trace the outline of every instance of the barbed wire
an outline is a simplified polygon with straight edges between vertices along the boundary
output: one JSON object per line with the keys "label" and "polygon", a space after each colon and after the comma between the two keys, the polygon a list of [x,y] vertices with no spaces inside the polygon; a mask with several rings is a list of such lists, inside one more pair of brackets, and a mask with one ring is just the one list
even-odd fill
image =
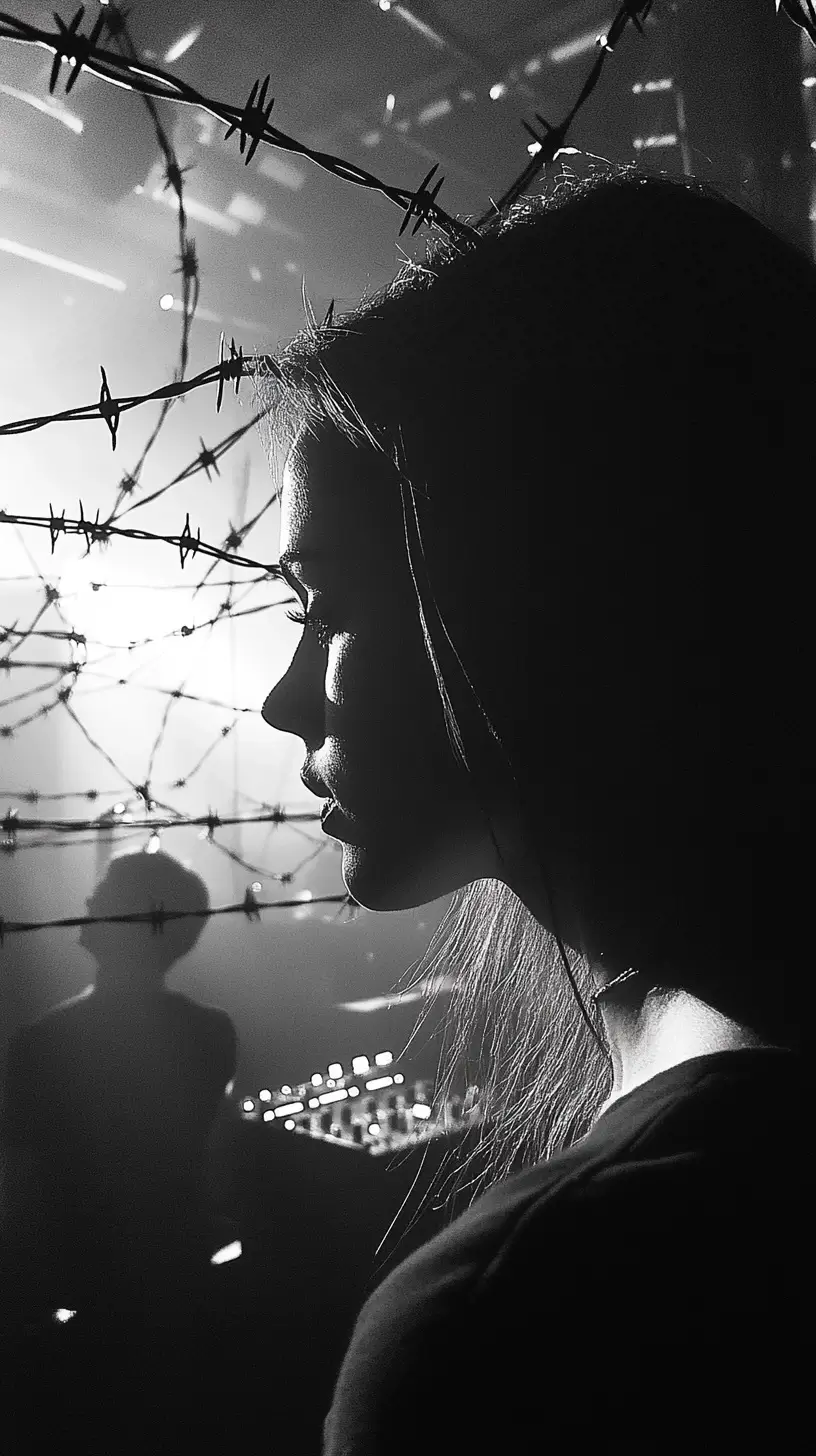
{"label": "barbed wire", "polygon": [[[538,151],[503,195],[473,226],[446,214],[437,201],[443,178],[434,181],[439,164],[434,164],[416,190],[394,186],[343,159],[307,147],[268,123],[274,100],[266,101],[270,77],[255,82],[243,108],[209,99],[169,73],[149,66],[138,58],[130,40],[131,59],[101,49],[97,43],[104,29],[115,38],[126,34],[125,15],[112,3],[99,15],[89,37],[78,32],[85,10],[81,5],[68,27],[55,11],[56,32],[43,31],[14,16],[0,11],[0,37],[46,48],[55,56],[48,90],[53,93],[63,60],[73,65],[65,88],[68,92],[83,68],[111,83],[145,96],[195,106],[227,124],[225,140],[237,131],[240,151],[248,165],[260,143],[301,155],[342,180],[381,193],[405,213],[399,236],[413,220],[413,235],[425,223],[439,228],[449,235],[475,240],[481,227],[515,201],[562,150],[573,121],[598,84],[606,60],[630,23],[643,35],[643,23],[652,10],[653,0],[623,0],[606,34],[597,37],[599,52],[575,103],[560,124],[554,126],[536,112],[540,132],[524,120],[522,124]],[[221,335],[218,364],[187,382],[180,378],[146,395],[112,398],[103,366],[100,396],[95,403],[52,415],[43,415],[0,425],[0,435],[26,433],[57,421],[103,419],[110,430],[113,450],[121,414],[151,400],[170,400],[211,383],[218,383],[218,410],[225,382],[234,382],[236,396],[244,373],[276,369],[273,356],[261,356],[255,363],[246,360],[232,339],[228,358]],[[176,189],[182,211],[181,171],[162,132],[159,139],[165,157],[168,183]],[[194,256],[185,260],[182,242],[182,272],[186,266],[197,279]],[[333,299],[321,326],[332,327],[334,308]],[[123,489],[126,495],[137,482],[131,476]],[[114,512],[122,502],[122,487]],[[153,112],[159,136],[160,123]]]}
{"label": "barbed wire", "polygon": [[66,917],[42,921],[10,921],[0,916],[0,947],[8,935],[55,928],[67,928],[93,924],[148,924],[155,934],[160,934],[167,922],[192,918],[203,920],[226,914],[243,914],[250,922],[259,920],[263,911],[295,908],[302,911],[308,906],[327,904],[339,904],[338,916],[346,908],[352,918],[361,906],[348,894],[313,896],[271,902],[258,900],[255,890],[248,886],[243,902],[195,911],[166,910],[161,903],[150,911],[104,916],[90,916]]}

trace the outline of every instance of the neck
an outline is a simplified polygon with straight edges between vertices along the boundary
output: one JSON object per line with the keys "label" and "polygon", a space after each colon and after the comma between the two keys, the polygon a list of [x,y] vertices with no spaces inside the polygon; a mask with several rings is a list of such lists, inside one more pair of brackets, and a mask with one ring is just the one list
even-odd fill
{"label": "neck", "polygon": [[[689,992],[655,987],[642,994],[649,978],[643,973],[623,986],[619,998],[612,992],[607,1004],[601,1003],[603,1020],[613,1063],[613,1088],[606,1107],[663,1071],[692,1058],[724,1051],[758,1048],[773,1045],[749,1027],[730,1018]],[[638,992],[626,994],[630,986],[639,986]]]}

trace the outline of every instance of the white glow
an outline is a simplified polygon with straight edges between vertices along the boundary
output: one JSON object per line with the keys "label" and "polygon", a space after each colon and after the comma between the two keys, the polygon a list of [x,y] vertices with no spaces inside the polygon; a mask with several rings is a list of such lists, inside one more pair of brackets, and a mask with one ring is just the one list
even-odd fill
{"label": "white glow", "polygon": [[505,95],[507,91],[507,87],[505,83],[499,82],[490,87],[489,93],[490,99],[495,100],[499,99]]}
{"label": "white glow", "polygon": [[115,815],[124,814],[127,806],[123,803],[118,803],[113,806],[113,811]]}
{"label": "white glow", "polygon": [[399,1073],[394,1076],[394,1080],[395,1084],[402,1084],[404,1081],[404,1075]]}
{"label": "white glow", "polygon": [[528,153],[532,156],[537,155],[542,149],[541,143],[537,142],[533,142],[527,145]]}
{"label": "white glow", "polygon": [[182,36],[169,48],[164,57],[164,64],[171,64],[188,51],[201,35],[203,26],[198,25]]}
{"label": "white glow", "polygon": [[417,17],[404,6],[397,4],[394,8],[401,19],[414,29],[433,45],[440,49],[445,49],[445,41],[428,25]]}
{"label": "white glow", "polygon": [[64,1308],[58,1308],[53,1313],[53,1320],[58,1323],[65,1323],[75,1316],[76,1311]]}
{"label": "white glow", "polygon": [[261,1089],[258,1095],[260,1101],[267,1102],[271,1101],[272,1095],[270,1089]]}
{"label": "white glow", "polygon": [[377,1078],[367,1081],[365,1085],[367,1090],[377,1090],[393,1084],[394,1079],[390,1076]]}
{"label": "white glow", "polygon": [[525,64],[524,69],[525,73],[529,75],[538,73],[542,67],[542,62],[540,57],[534,57]]}
{"label": "white glow", "polygon": [[319,1107],[319,1099],[315,1097],[310,1099],[308,1103],[309,1108],[315,1109]]}
{"label": "white glow", "polygon": [[379,1125],[375,1123],[371,1123],[368,1127],[368,1131],[371,1136],[378,1137],[380,1134],[380,1129]]}
{"label": "white glow", "polygon": [[354,1074],[364,1074],[369,1070],[370,1066],[368,1058],[364,1056],[357,1056],[352,1059],[352,1070]]}
{"label": "white glow", "polygon": [[275,1118],[281,1118],[290,1116],[294,1113],[304,1111],[304,1104],[299,1101],[290,1104],[282,1105],[275,1109]]}
{"label": "white glow", "polygon": [[426,1120],[430,1118],[431,1114],[431,1109],[425,1104],[417,1103],[413,1105],[411,1110],[414,1117],[421,1120]]}
{"label": "white glow", "polygon": [[44,114],[50,116],[55,120],[60,122],[77,135],[81,135],[84,128],[83,120],[63,106],[54,102],[48,103],[35,95],[4,84],[0,84],[0,92],[21,101]]}
{"label": "white glow", "polygon": [[171,293],[166,293],[160,297],[159,306],[163,311],[167,311],[173,309],[174,297]]}
{"label": "white glow", "polygon": [[146,848],[146,853],[150,854],[158,852],[161,846],[160,836],[159,833],[154,831],[151,835]]}
{"label": "white glow", "polygon": [[288,1130],[295,1130],[296,1124],[291,1118],[284,1122],[284,1127]]}
{"label": "white glow", "polygon": [[283,1084],[280,1089],[281,1094],[285,1096],[292,1096],[292,1088],[287,1084]]}
{"label": "white glow", "polygon": [[28,246],[6,238],[0,238],[0,251],[40,265],[81,279],[118,292],[126,291],[127,285],[124,281],[73,262]]}
{"label": "white glow", "polygon": [[342,1100],[346,1100],[348,1096],[346,1089],[340,1089],[332,1092],[321,1094],[318,1100],[321,1105],[325,1105]]}
{"label": "white glow", "polygon": [[[597,29],[576,37],[571,41],[552,49],[549,53],[549,58],[552,62],[557,63],[571,59],[581,55],[594,47],[599,39],[599,33]],[[603,28],[604,34],[608,28],[605,24]]]}
{"label": "white glow", "polygon": [[323,1081],[322,1074],[318,1073],[314,1073],[311,1078],[311,1085],[316,1087],[322,1085]]}
{"label": "white glow", "polygon": [[260,893],[263,887],[261,882],[255,882],[252,883],[250,887],[253,893]]}
{"label": "white glow", "polygon": [[257,169],[261,174],[287,188],[291,190],[299,190],[305,185],[305,173],[298,169],[291,161],[275,154],[267,152],[262,156]]}
{"label": "white glow", "polygon": [[394,111],[396,99],[394,93],[389,93],[386,99],[386,113],[390,115]]}
{"label": "white glow", "polygon": [[236,1240],[216,1252],[211,1259],[211,1264],[216,1265],[231,1261],[242,1256],[242,1246],[240,1240]]}
{"label": "white glow", "polygon": [[254,1110],[254,1102],[250,1099],[245,1099],[242,1103],[242,1110],[246,1112],[250,1112]]}
{"label": "white glow", "polygon": [[365,133],[361,138],[361,143],[367,147],[372,147],[378,144],[381,139],[381,133],[375,130]]}
{"label": "white glow", "polygon": [[393,1061],[393,1054],[389,1051],[383,1051],[375,1055],[375,1064],[378,1066],[385,1066],[390,1065]]}
{"label": "white glow", "polygon": [[262,275],[261,270],[256,267],[250,267],[250,276],[253,282],[258,282],[262,281]]}
{"label": "white glow", "polygon": [[242,192],[238,192],[232,198],[227,208],[227,215],[250,225],[260,225],[266,213],[266,207],[262,202]]}
{"label": "white glow", "polygon": [[358,1087],[353,1086],[348,1089],[350,1098],[356,1097],[360,1095],[360,1091]]}
{"label": "white glow", "polygon": [[378,0],[378,7],[384,12],[388,12],[391,8],[391,0]]}
{"label": "white glow", "polygon": [[330,1077],[339,1078],[343,1076],[343,1068],[341,1064],[337,1063],[333,1063],[328,1066],[328,1073]]}
{"label": "white glow", "polygon": [[[185,214],[231,236],[237,236],[241,230],[241,223],[189,197],[185,190],[184,199]],[[151,194],[152,200],[163,204],[178,212],[180,199],[174,189],[158,187]]]}
{"label": "white glow", "polygon": [[304,890],[296,894],[295,898],[301,901],[307,902],[313,900],[313,893],[309,890]]}
{"label": "white glow", "polygon": [[275,1112],[271,1110],[268,1110],[263,1113],[263,1121],[266,1122],[273,1121],[275,1117]]}
{"label": "white glow", "polygon": [[452,109],[452,105],[448,98],[441,98],[441,99],[427,106],[418,114],[416,119],[418,124],[427,124],[434,120],[438,119],[449,113]]}

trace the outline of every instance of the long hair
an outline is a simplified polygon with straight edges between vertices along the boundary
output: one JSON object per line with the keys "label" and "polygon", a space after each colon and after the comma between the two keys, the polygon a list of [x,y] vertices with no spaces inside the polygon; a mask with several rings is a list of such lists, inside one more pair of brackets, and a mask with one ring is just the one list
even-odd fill
{"label": "long hair", "polygon": [[[333,431],[382,457],[384,488],[399,489],[425,644],[441,696],[452,750],[470,772],[476,798],[483,806],[514,790],[527,825],[531,856],[548,886],[547,833],[536,827],[545,808],[551,825],[570,825],[612,963],[643,964],[668,987],[688,987],[733,1015],[767,1014],[766,1034],[796,1038],[788,987],[799,972],[797,923],[787,904],[797,870],[805,796],[805,511],[816,328],[816,271],[811,260],[705,183],[615,167],[578,180],[566,175],[496,218],[474,239],[432,242],[423,261],[408,260],[390,284],[336,319],[308,327],[268,362],[256,388],[267,414],[267,448],[275,469],[300,431]],[[535,919],[505,883],[485,879],[457,891],[411,982],[453,977],[438,1090],[444,1097],[464,1071],[477,1088],[482,1120],[474,1151],[488,1165],[480,1184],[567,1147],[588,1132],[611,1088],[610,1061],[599,1015],[587,1003],[592,967]],[[512,505],[511,540],[484,518],[498,498]],[[492,578],[499,570],[513,603],[501,613]],[[498,562],[486,542],[496,538],[507,559]]]}

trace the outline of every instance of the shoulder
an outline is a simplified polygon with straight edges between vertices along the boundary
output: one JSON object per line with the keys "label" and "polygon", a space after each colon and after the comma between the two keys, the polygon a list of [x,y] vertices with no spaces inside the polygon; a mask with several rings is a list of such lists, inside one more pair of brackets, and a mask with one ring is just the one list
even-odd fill
{"label": "shoulder", "polygon": [[172,999],[171,1003],[176,1015],[194,1029],[202,1039],[221,1048],[229,1049],[234,1047],[237,1039],[234,1023],[226,1010],[212,1005],[199,1003],[181,993],[173,992],[168,994]]}

